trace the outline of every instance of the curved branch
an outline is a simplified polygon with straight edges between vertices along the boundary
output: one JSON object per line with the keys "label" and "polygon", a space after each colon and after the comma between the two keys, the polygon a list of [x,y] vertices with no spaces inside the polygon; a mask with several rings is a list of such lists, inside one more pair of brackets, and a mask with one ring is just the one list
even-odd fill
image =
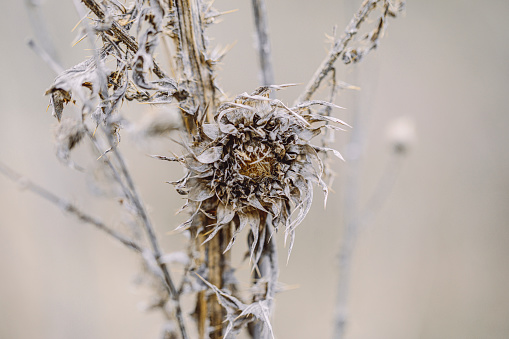
{"label": "curved branch", "polygon": [[346,49],[346,48],[358,31],[361,25],[364,21],[375,8],[380,1],[386,2],[388,0],[364,0],[361,5],[358,11],[351,20],[347,26],[342,36],[337,40],[335,42],[329,53],[323,61],[306,86],[304,92],[300,95],[295,104],[296,105],[309,100],[319,87],[322,81],[333,68],[334,63],[338,58]]}
{"label": "curved branch", "polygon": [[140,253],[143,251],[142,247],[134,241],[107,226],[101,221],[94,217],[82,211],[73,204],[68,201],[57,196],[53,193],[42,187],[32,182],[19,174],[4,164],[0,162],[0,173],[12,181],[20,184],[25,188],[57,206],[64,211],[71,213],[81,221],[90,224],[103,231],[130,249]]}

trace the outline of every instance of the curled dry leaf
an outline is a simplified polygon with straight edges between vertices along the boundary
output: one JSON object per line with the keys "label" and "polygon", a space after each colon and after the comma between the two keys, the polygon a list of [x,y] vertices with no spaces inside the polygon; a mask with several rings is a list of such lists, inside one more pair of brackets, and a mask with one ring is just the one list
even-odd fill
{"label": "curled dry leaf", "polygon": [[71,167],[75,167],[74,163],[70,159],[70,155],[71,151],[75,148],[82,139],[85,134],[85,130],[82,123],[76,120],[70,119],[64,119],[57,127],[55,133],[56,149],[57,157],[64,163]]}

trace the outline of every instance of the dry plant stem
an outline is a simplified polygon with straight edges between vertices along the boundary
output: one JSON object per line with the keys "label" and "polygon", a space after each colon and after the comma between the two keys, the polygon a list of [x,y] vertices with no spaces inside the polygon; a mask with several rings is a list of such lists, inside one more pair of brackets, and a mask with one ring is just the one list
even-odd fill
{"label": "dry plant stem", "polygon": [[[222,231],[221,234],[216,235],[210,242],[208,246],[208,264],[209,272],[208,279],[211,284],[223,288],[223,281],[222,276],[224,267],[222,262],[223,258],[221,243],[224,241]],[[224,311],[222,307],[219,303],[216,295],[211,293],[208,297],[208,311],[211,330],[209,334],[211,339],[222,339],[222,327]]]}
{"label": "dry plant stem", "polygon": [[[335,312],[333,339],[344,339],[347,317],[347,306],[350,276],[351,259],[357,232],[356,216],[358,212],[358,205],[357,207],[360,175],[360,154],[362,147],[364,132],[361,116],[361,112],[359,98],[360,94],[357,92],[352,108],[352,124],[357,128],[353,128],[348,141],[347,147],[351,150],[358,150],[351,153],[347,160],[347,166],[344,173],[343,227],[343,231],[339,253],[339,264],[338,268],[339,274],[337,285],[336,307]],[[357,82],[359,74],[359,68],[355,65],[352,70],[353,74],[353,81]]]}
{"label": "dry plant stem", "polygon": [[[273,236],[273,227],[269,219],[265,224],[267,237],[269,237],[264,246],[264,250],[260,259],[259,270],[260,275],[259,278],[263,278],[267,280],[267,284],[266,289],[267,289],[266,298],[269,303],[270,316],[272,315],[277,284],[279,273],[276,242]],[[254,323],[253,339],[267,339],[271,337],[269,331],[264,330],[265,325],[260,322]],[[264,332],[266,335],[262,336]]]}
{"label": "dry plant stem", "polygon": [[134,241],[115,231],[96,218],[88,214],[83,212],[73,204],[68,201],[57,196],[51,192],[27,179],[14,171],[1,162],[0,164],[0,172],[9,179],[34,193],[57,206],[63,210],[76,216],[79,220],[92,225],[103,231],[127,247],[137,252],[141,253],[144,249]]}
{"label": "dry plant stem", "polygon": [[[177,57],[177,69],[181,71],[180,75],[186,82],[191,95],[194,114],[201,112],[202,116],[206,114],[207,120],[211,123],[213,114],[217,108],[214,78],[212,67],[206,63],[204,56],[206,55],[206,44],[201,20],[199,4],[196,0],[172,0],[171,5],[176,12],[178,33],[174,38],[178,50]],[[223,274],[228,265],[229,259],[229,254],[223,254],[225,242],[227,242],[229,230],[223,229],[207,243],[203,244],[205,237],[201,234],[196,237],[195,246],[200,250],[201,254],[199,261],[204,262],[208,269],[208,281],[219,288],[223,288]],[[208,319],[210,328],[209,338],[214,339],[222,338],[226,324],[223,320],[224,311],[214,294],[207,296],[206,291],[198,292],[196,310],[199,338],[207,338],[207,330],[206,325]],[[205,230],[208,222],[203,218],[199,218]],[[194,130],[195,126],[190,129]]]}
{"label": "dry plant stem", "polygon": [[[204,245],[200,245],[206,240],[207,236],[202,233],[197,236],[196,244],[200,253],[200,257],[198,259],[197,266],[203,264],[207,265],[208,271],[207,281],[218,287],[224,288],[223,278],[223,274],[230,266],[231,252],[223,253],[228,242],[231,236],[231,229],[227,227]],[[198,292],[196,303],[196,309],[195,314],[198,326],[199,339],[218,339],[223,338],[224,317],[225,313],[223,308],[219,303],[216,295],[206,290]],[[202,218],[202,224],[209,224],[209,221]],[[207,329],[207,319],[208,321],[208,326],[210,330]]]}
{"label": "dry plant stem", "polygon": [[112,151],[118,161],[122,173],[129,187],[127,187],[116,168],[109,158],[107,154],[103,154],[97,140],[93,134],[87,130],[87,133],[93,144],[96,150],[104,160],[118,183],[121,187],[126,198],[131,201],[136,208],[142,220],[145,231],[149,239],[155,259],[163,274],[163,282],[173,301],[175,301],[175,312],[181,333],[183,338],[188,339],[180,304],[180,295],[176,289],[168,269],[164,263],[159,260],[162,255],[155,232],[135,188],[134,183],[123,158],[119,151],[115,145],[111,135],[105,131]]}
{"label": "dry plant stem", "polygon": [[[138,45],[135,41],[124,28],[115,21],[113,20],[111,30],[112,34],[126,45],[129,50],[135,54],[138,50]],[[98,3],[94,0],[81,0],[100,20],[105,18],[104,12]],[[154,60],[154,67],[153,72],[160,78],[167,78],[166,74],[159,68],[159,67]]]}
{"label": "dry plant stem", "polygon": [[[152,249],[152,253],[162,273],[162,280],[164,285],[175,304],[175,313],[181,334],[183,339],[188,339],[180,304],[180,296],[176,289],[166,264],[161,262],[160,258],[163,254],[158,243],[154,229],[134,185],[133,181],[122,156],[117,147],[116,141],[112,132],[116,127],[112,125],[111,121],[107,119],[107,128],[102,129],[107,138],[110,146],[109,150],[113,152],[128,187],[127,188],[112,162],[106,158],[106,161],[116,179],[121,186],[125,195],[135,207],[142,221],[143,227],[146,233]],[[112,33],[118,37],[132,51],[136,53],[138,49],[137,44],[119,24],[115,20],[112,24]],[[104,13],[98,4],[93,0],[82,0],[85,5],[101,19],[104,19]],[[161,78],[166,77],[162,71],[158,69],[157,65],[154,62],[154,72]],[[93,50],[95,51],[94,41],[91,38],[93,34],[88,30],[89,37]],[[97,141],[91,133],[87,131],[95,146],[98,149]],[[106,88],[101,88],[102,96],[106,98],[109,96]],[[108,114],[111,114],[112,107],[108,105],[105,110]],[[101,70],[101,66],[96,55],[97,70]]]}
{"label": "dry plant stem", "polygon": [[[366,227],[367,227],[387,200],[391,193],[398,177],[401,167],[403,159],[403,155],[393,151],[371,196],[362,210],[358,208],[358,197],[360,178],[360,160],[359,156],[349,159],[349,167],[346,174],[345,187],[344,216],[345,227],[339,257],[339,278],[337,288],[336,318],[335,325],[334,339],[340,339],[344,338],[348,316],[348,299],[352,259],[358,235]],[[365,138],[362,133],[365,132],[365,124],[358,122],[355,130],[349,143],[351,148],[353,146],[359,150],[363,147],[362,142]],[[360,121],[357,112],[355,120]]]}
{"label": "dry plant stem", "polygon": [[270,278],[267,288],[268,292],[267,294],[271,305],[273,305],[276,292],[277,283],[279,275],[279,270],[277,249],[276,240],[275,242],[274,233],[273,227],[268,221],[266,225],[267,229],[267,234],[269,238],[268,244],[266,248],[267,254],[266,258],[269,260]]}
{"label": "dry plant stem", "polygon": [[358,228],[358,222],[354,216],[357,209],[358,177],[355,172],[358,168],[358,160],[353,160],[350,164],[347,170],[347,179],[345,183],[344,221],[344,228],[340,250],[339,261],[339,277],[337,291],[336,312],[334,339],[340,339],[344,338],[347,318],[347,307],[350,276],[351,259],[353,250],[357,236]]}
{"label": "dry plant stem", "polygon": [[[206,333],[207,315],[207,297],[206,290],[202,291],[197,293],[196,307],[196,317],[197,321],[199,338],[202,339],[206,339],[207,331]],[[198,246],[200,256],[196,262],[196,266],[199,267],[201,264],[206,262],[206,250],[205,246]],[[207,238],[203,235],[198,235],[198,241],[203,242]]]}
{"label": "dry plant stem", "polygon": [[345,202],[346,220],[346,226],[342,246],[340,252],[340,275],[338,283],[338,289],[335,330],[335,334],[334,339],[340,339],[344,338],[348,316],[348,300],[350,277],[351,265],[358,234],[364,230],[369,224],[386,201],[392,191],[400,170],[402,162],[402,155],[393,153],[377,185],[368,202],[362,211],[357,212],[356,203],[357,197],[359,178],[357,173],[359,173],[357,164],[352,168],[348,178],[346,195],[349,198]]}
{"label": "dry plant stem", "polygon": [[175,313],[183,339],[187,339],[187,334],[181,309],[180,302],[180,296],[174,284],[169,271],[165,263],[161,262],[160,259],[163,253],[162,252],[153,227],[140,198],[122,155],[116,145],[112,135],[110,133],[106,133],[113,153],[120,167],[122,173],[129,187],[131,199],[138,211],[142,219],[144,228],[149,240],[153,253],[158,265],[162,270],[165,285],[172,299],[175,303]]}
{"label": "dry plant stem", "polygon": [[45,61],[48,65],[56,74],[61,74],[63,71],[64,73],[64,69],[49,53],[48,54],[44,48],[42,48],[32,40],[30,39],[27,43],[30,48]]}
{"label": "dry plant stem", "polygon": [[[257,45],[258,50],[262,85],[274,85],[274,76],[272,63],[271,48],[268,30],[268,17],[266,7],[265,0],[252,0],[253,13],[256,31]],[[254,282],[260,279],[267,279],[267,298],[270,299],[270,313],[272,316],[273,306],[273,300],[275,293],[275,283],[277,282],[278,270],[277,254],[276,250],[275,241],[272,237],[272,225],[263,218],[260,221],[260,228],[265,224],[267,237],[269,237],[268,241],[261,244],[264,248],[259,261],[259,275],[255,276]],[[264,324],[258,321],[252,324],[253,330],[253,339],[263,339],[263,332],[270,336],[269,331],[264,331]]]}
{"label": "dry plant stem", "polygon": [[[198,99],[198,102],[194,102],[195,107],[204,110],[208,109],[208,112],[215,112],[216,105],[215,98],[215,90],[216,88],[211,67],[207,65],[205,60],[206,51],[206,47],[203,29],[203,25],[201,21],[199,3],[195,0],[172,0],[173,8],[177,11],[179,37],[177,45],[180,50],[178,54],[181,59],[179,63],[183,66],[183,77],[187,82],[193,97]],[[212,113],[208,116],[212,118]]]}
{"label": "dry plant stem", "polygon": [[362,232],[376,216],[385,203],[392,192],[403,164],[404,155],[393,152],[384,169],[370,198],[362,210],[361,210],[356,218],[358,224],[359,232]]}
{"label": "dry plant stem", "polygon": [[262,85],[274,85],[274,77],[271,54],[271,47],[268,32],[268,20],[265,0],[252,0],[253,10],[256,30],[257,44],[260,62],[260,67],[262,75]]}
{"label": "dry plant stem", "polygon": [[295,104],[298,104],[309,100],[319,87],[322,81],[333,68],[333,65],[338,58],[345,50],[351,40],[357,33],[359,28],[362,23],[381,0],[364,0],[357,13],[351,20],[342,36],[337,40],[335,42],[329,53],[323,61],[306,86],[304,92],[300,95]]}
{"label": "dry plant stem", "polygon": [[[29,19],[28,21],[32,27],[32,29],[37,41],[39,41],[40,49],[44,51],[44,53],[48,55],[50,60],[53,60],[55,63],[60,64],[58,55],[54,44],[52,40],[45,22],[40,6],[40,0],[25,0],[25,5]],[[62,73],[60,71],[58,74]]]}

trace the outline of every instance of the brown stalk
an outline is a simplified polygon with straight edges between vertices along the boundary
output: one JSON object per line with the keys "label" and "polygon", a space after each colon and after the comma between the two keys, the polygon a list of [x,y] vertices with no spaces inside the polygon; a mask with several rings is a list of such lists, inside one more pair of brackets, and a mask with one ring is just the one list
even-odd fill
{"label": "brown stalk", "polygon": [[[208,254],[209,282],[217,287],[222,288],[223,286],[223,281],[222,276],[224,267],[222,250],[223,234],[219,234],[210,240],[208,247]],[[209,310],[208,310],[210,322],[210,326],[212,330],[210,333],[210,339],[218,339],[222,338],[223,328],[223,316],[224,312],[215,294],[210,294],[207,301]]]}
{"label": "brown stalk", "polygon": [[[192,109],[191,113],[200,116],[206,115],[206,119],[211,123],[213,115],[217,108],[216,93],[212,66],[205,61],[206,51],[206,44],[200,9],[196,0],[173,0],[169,3],[176,14],[176,27],[177,33],[173,37],[177,50],[177,68],[180,72],[179,76],[186,83],[191,94],[191,107],[183,107],[184,110]],[[230,257],[229,253],[223,254],[229,239],[229,232],[226,227],[207,243],[203,244],[206,236],[200,233],[196,238],[194,246],[199,249],[200,256],[197,260],[196,265],[198,267],[203,264],[208,268],[208,281],[220,289],[223,288],[223,274],[229,266]],[[219,303],[215,294],[209,294],[205,291],[200,291],[197,296],[195,317],[197,318],[199,337],[203,339],[207,338],[207,320],[211,330],[208,338],[215,339],[222,338],[225,326],[224,317],[225,312]],[[198,219],[202,224],[204,231],[210,220],[204,217]],[[184,116],[186,125],[193,121],[189,116]],[[215,215],[216,211],[212,209],[211,214]],[[189,130],[195,130],[194,126]]]}
{"label": "brown stalk", "polygon": [[179,59],[177,64],[183,66],[178,68],[181,72],[180,76],[186,81],[189,88],[195,109],[199,108],[203,110],[208,109],[209,112],[215,112],[216,106],[215,90],[216,86],[214,82],[212,67],[208,65],[205,59],[206,53],[206,46],[200,13],[200,9],[196,0],[172,0],[171,4],[177,15],[177,23],[178,37],[175,37],[177,47],[179,50],[177,54]]}

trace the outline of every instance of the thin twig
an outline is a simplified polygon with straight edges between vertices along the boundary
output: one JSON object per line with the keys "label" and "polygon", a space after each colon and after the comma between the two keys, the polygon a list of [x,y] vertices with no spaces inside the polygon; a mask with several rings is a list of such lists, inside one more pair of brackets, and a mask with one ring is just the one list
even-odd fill
{"label": "thin twig", "polygon": [[335,42],[332,49],[323,61],[306,86],[304,92],[300,95],[295,104],[296,105],[305,101],[309,100],[319,87],[322,81],[332,69],[335,62],[338,58],[345,50],[351,40],[357,33],[361,24],[376,7],[376,4],[383,0],[364,0],[358,11],[351,20],[342,36],[337,40]]}
{"label": "thin twig", "polygon": [[[134,183],[127,168],[126,164],[116,145],[111,133],[104,129],[104,132],[107,137],[112,151],[116,158],[128,187],[127,188],[112,162],[106,156],[106,161],[115,178],[122,188],[126,196],[133,204],[137,210],[141,218],[155,257],[159,266],[163,272],[165,285],[173,300],[176,300],[176,314],[183,337],[187,338],[186,332],[181,311],[178,293],[172,280],[169,272],[165,264],[160,262],[160,257],[162,256],[162,252],[156,238],[155,232],[150,220],[135,188]],[[132,38],[115,22],[113,22],[112,31],[116,33],[120,32],[121,37],[129,40],[126,44],[130,49],[135,48],[134,52],[136,52],[138,47]],[[82,0],[100,19],[104,19],[104,14],[97,3],[93,0]],[[100,151],[97,141],[93,135],[88,130],[88,134],[97,150]],[[108,118],[107,122],[109,130],[113,130],[110,122]],[[103,95],[108,96],[107,90]],[[113,29],[117,26],[117,30]]]}
{"label": "thin twig", "polygon": [[273,237],[274,233],[272,225],[267,222],[267,233],[269,237],[267,249],[267,256],[270,262],[270,273],[269,280],[267,288],[267,298],[269,299],[271,312],[273,311],[274,301],[279,274],[279,267],[278,262],[277,247],[275,238]]}
{"label": "thin twig", "polygon": [[[336,69],[333,67],[331,70],[331,91],[330,93],[329,102],[333,104],[335,101],[336,96],[338,91],[337,79],[336,74]],[[324,136],[322,139],[322,144],[325,148],[326,147],[334,141],[334,133],[331,129],[326,129],[324,132]],[[327,106],[324,108],[324,112],[326,116],[331,116],[332,106]],[[328,157],[327,153],[325,153],[325,157]],[[326,122],[327,126],[330,123]]]}
{"label": "thin twig", "polygon": [[[399,154],[393,154],[386,167],[371,197],[362,211],[357,212],[356,207],[356,203],[358,187],[358,175],[354,174],[347,183],[347,191],[348,201],[344,205],[349,207],[344,211],[354,215],[349,215],[345,229],[339,257],[340,263],[340,276],[338,281],[335,328],[334,339],[340,339],[344,338],[348,316],[348,298],[350,282],[350,278],[352,258],[358,235],[361,232],[367,227],[387,200],[391,193],[401,168],[403,157]],[[358,167],[352,170],[358,172]]]}
{"label": "thin twig", "polygon": [[404,156],[401,154],[393,153],[387,163],[374,190],[363,209],[359,211],[359,214],[356,218],[358,226],[359,232],[361,232],[370,224],[373,219],[375,219],[377,214],[382,208],[387,201],[393,190],[399,176],[403,163]]}
{"label": "thin twig", "polygon": [[81,221],[90,224],[103,231],[127,247],[135,251],[140,253],[143,251],[142,247],[135,242],[135,241],[128,238],[107,226],[102,222],[94,217],[82,211],[73,204],[66,200],[61,198],[44,188],[32,182],[16,172],[4,164],[0,162],[0,173],[12,181],[16,182],[25,188],[54,204],[64,211],[71,213]]}
{"label": "thin twig", "polygon": [[[45,20],[44,20],[42,11],[40,7],[40,1],[36,0],[25,0],[25,6],[27,10],[28,17],[28,21],[32,27],[33,33],[34,34],[39,46],[39,49],[43,51],[43,53],[37,53],[40,54],[47,54],[49,58],[57,64],[61,64],[57,51],[49,33]],[[42,58],[46,61],[48,60],[45,57]]]}
{"label": "thin twig", "polygon": [[93,133],[88,130],[84,124],[86,132],[92,143],[96,151],[99,156],[99,158],[104,160],[114,177],[117,182],[121,187],[125,197],[127,199],[130,201],[132,200],[132,195],[129,189],[124,182],[122,178],[117,170],[114,165],[106,154],[106,152],[103,152],[98,140]]}
{"label": "thin twig", "polygon": [[156,235],[150,220],[135,188],[134,183],[123,158],[113,141],[110,133],[104,132],[107,136],[112,151],[119,164],[122,173],[127,183],[127,186],[113,163],[106,154],[102,151],[97,139],[94,134],[87,130],[87,133],[93,144],[97,152],[106,163],[113,175],[115,179],[121,187],[126,198],[133,204],[142,220],[143,225],[149,239],[155,259],[163,274],[163,278],[164,285],[171,297],[175,302],[175,312],[183,338],[188,339],[180,304],[180,296],[174,284],[166,264],[161,262],[160,259],[162,252],[158,243]]}
{"label": "thin twig", "polygon": [[45,61],[48,65],[56,74],[60,74],[64,72],[65,70],[55,58],[53,58],[51,54],[47,53],[45,49],[38,45],[34,40],[30,39],[27,43],[30,48],[37,54],[38,54],[41,59]]}
{"label": "thin twig", "polygon": [[270,85],[274,85],[274,77],[271,54],[271,48],[268,31],[268,21],[265,0],[252,0],[253,11],[256,29],[257,45],[262,76],[262,84],[265,86]]}
{"label": "thin twig", "polygon": [[165,263],[161,262],[162,252],[156,236],[154,228],[146,212],[146,210],[140,198],[123,157],[113,139],[113,136],[109,133],[105,133],[107,136],[113,153],[119,164],[122,173],[130,189],[130,195],[131,201],[135,206],[142,219],[144,228],[149,240],[153,253],[158,265],[161,269],[163,273],[164,281],[166,287],[172,299],[175,303],[175,312],[182,336],[184,339],[188,339],[180,303],[180,296],[171,277],[170,273]]}

